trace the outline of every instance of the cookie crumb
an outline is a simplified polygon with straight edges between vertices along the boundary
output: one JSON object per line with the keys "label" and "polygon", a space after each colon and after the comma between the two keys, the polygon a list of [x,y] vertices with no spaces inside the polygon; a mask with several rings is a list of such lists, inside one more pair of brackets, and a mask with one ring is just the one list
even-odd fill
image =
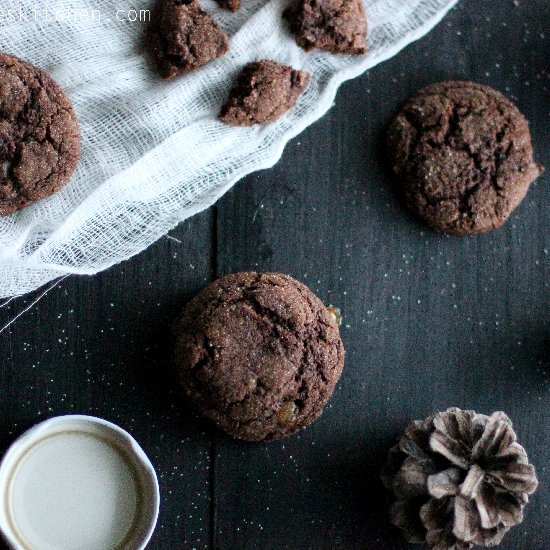
{"label": "cookie crumb", "polygon": [[216,1],[220,7],[228,10],[232,12],[235,12],[240,9],[241,4],[241,0],[216,0]]}
{"label": "cookie crumb", "polygon": [[342,325],[343,319],[340,308],[336,307],[332,305],[328,305],[327,309],[329,313],[334,319],[336,323],[339,327]]}

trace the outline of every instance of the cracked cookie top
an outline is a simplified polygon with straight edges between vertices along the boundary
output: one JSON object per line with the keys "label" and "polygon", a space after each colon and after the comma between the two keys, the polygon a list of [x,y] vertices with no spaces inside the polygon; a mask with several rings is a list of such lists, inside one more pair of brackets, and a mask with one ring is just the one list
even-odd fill
{"label": "cracked cookie top", "polygon": [[227,35],[210,15],[202,9],[198,1],[194,0],[160,0],[153,14],[151,39],[159,71],[164,79],[170,79],[182,73],[195,70],[212,60],[221,56],[229,50],[229,39]]}
{"label": "cracked cookie top", "polygon": [[307,426],[320,415],[342,372],[344,359],[344,349],[334,317],[307,287],[290,277],[282,274],[249,272],[226,276],[209,285],[188,304],[174,327],[176,340],[175,357],[178,380],[193,404],[219,427],[234,437],[251,441],[279,439]]}
{"label": "cracked cookie top", "polygon": [[231,90],[229,99],[222,108],[219,117],[222,122],[234,126],[250,126],[256,124],[267,124],[275,121],[295,105],[298,99],[310,82],[311,76],[308,72],[296,70],[289,66],[270,60],[261,60],[254,62],[248,63],[243,69],[238,78],[236,86]]}
{"label": "cracked cookie top", "polygon": [[542,172],[542,167],[534,162],[528,123],[516,107],[500,93],[488,87],[471,82],[448,81],[435,84],[421,90],[408,101],[388,129],[387,142],[392,168],[399,178],[408,205],[426,224],[441,232],[453,234],[482,233],[501,226],[523,199],[530,185]]}
{"label": "cracked cookie top", "polygon": [[73,173],[80,154],[80,133],[78,121],[70,101],[57,83],[42,70],[13,56],[0,53],[0,215],[9,215],[58,191]]}

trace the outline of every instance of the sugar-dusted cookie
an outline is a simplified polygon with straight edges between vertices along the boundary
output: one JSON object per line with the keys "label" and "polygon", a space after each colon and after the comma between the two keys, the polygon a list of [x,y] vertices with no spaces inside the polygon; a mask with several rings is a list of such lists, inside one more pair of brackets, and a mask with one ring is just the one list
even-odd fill
{"label": "sugar-dusted cookie", "polygon": [[387,147],[393,170],[397,175],[409,207],[428,225],[441,232],[454,234],[481,233],[501,226],[523,199],[530,185],[542,173],[542,167],[534,162],[529,127],[524,117],[514,105],[500,93],[488,87],[470,82],[450,81],[431,85],[415,94],[405,105],[389,127]]}
{"label": "sugar-dusted cookie", "polygon": [[0,215],[11,214],[58,191],[72,175],[80,155],[80,133],[78,121],[71,103],[59,85],[44,71],[13,56],[0,54]]}
{"label": "sugar-dusted cookie", "polygon": [[186,306],[175,326],[175,359],[179,381],[192,403],[219,427],[236,438],[254,441],[279,439],[307,426],[319,416],[331,395],[343,369],[344,352],[335,317],[307,287],[290,277],[282,274],[249,272],[230,275],[217,280],[202,291]]}

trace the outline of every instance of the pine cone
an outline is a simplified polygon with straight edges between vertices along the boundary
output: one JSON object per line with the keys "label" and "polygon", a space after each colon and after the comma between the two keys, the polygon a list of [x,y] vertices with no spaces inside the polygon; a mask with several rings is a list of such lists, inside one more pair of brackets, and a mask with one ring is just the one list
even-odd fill
{"label": "pine cone", "polygon": [[538,484],[534,467],[530,464],[524,448],[516,442],[516,436],[509,418],[502,412],[496,412],[489,416],[452,408],[422,421],[414,421],[408,427],[397,445],[390,450],[388,462],[382,473],[382,480],[395,499],[390,511],[391,521],[402,530],[407,541],[413,543],[427,543],[437,550],[469,550],[477,546],[496,547],[510,528],[522,522],[524,508]]}

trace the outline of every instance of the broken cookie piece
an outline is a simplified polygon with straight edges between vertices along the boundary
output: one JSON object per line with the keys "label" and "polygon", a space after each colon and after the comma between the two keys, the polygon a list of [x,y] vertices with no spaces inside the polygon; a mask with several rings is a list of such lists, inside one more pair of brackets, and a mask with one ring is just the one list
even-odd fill
{"label": "broken cookie piece", "polygon": [[283,16],[289,21],[291,30],[295,34],[297,43],[305,50],[320,49],[335,53],[354,54],[364,54],[367,50],[366,40],[368,27],[364,8],[361,0],[298,0],[298,4],[286,10]]}
{"label": "broken cookie piece", "polygon": [[275,121],[296,104],[299,97],[310,82],[311,75],[304,71],[295,70],[291,67],[269,60],[263,60],[247,64],[239,76],[236,87],[231,91],[229,99],[222,109],[220,115],[220,120],[229,125],[236,126],[250,126],[256,124],[267,124]]}
{"label": "broken cookie piece", "polygon": [[226,34],[209,14],[204,11],[196,0],[187,1],[183,0],[161,0],[154,17],[153,26],[153,33],[154,51],[160,73],[166,79],[172,78],[181,73],[194,70],[219,57],[226,53],[229,48],[229,40]]}
{"label": "broken cookie piece", "polygon": [[220,7],[228,10],[233,12],[237,11],[240,7],[241,5],[241,1],[239,0],[216,0],[218,4]]}

